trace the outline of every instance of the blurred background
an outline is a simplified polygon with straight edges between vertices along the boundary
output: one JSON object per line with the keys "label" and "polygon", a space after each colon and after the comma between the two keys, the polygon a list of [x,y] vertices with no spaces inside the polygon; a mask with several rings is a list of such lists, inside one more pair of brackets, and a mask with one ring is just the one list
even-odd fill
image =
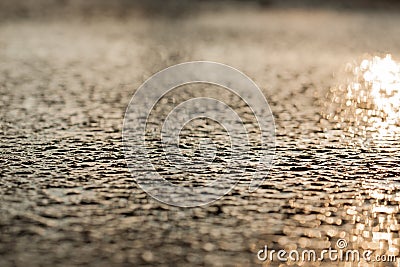
{"label": "blurred background", "polygon": [[191,0],[187,1],[181,0],[173,0],[161,1],[157,0],[143,1],[122,0],[112,1],[101,1],[92,0],[88,1],[72,0],[61,0],[17,1],[5,0],[0,3],[2,18],[17,17],[24,18],[38,16],[55,16],[73,14],[79,14],[87,16],[101,13],[111,15],[125,16],[136,12],[146,13],[150,15],[188,15],[199,10],[199,8],[213,7],[226,8],[239,5],[253,6],[257,8],[329,8],[346,10],[359,9],[365,9],[369,10],[384,9],[389,10],[398,9],[400,5],[399,0],[385,0],[381,1],[365,0],[353,0],[349,1],[343,0],[329,0],[325,1],[319,0],[303,0],[299,1],[293,0],[219,0],[215,1],[207,0]]}

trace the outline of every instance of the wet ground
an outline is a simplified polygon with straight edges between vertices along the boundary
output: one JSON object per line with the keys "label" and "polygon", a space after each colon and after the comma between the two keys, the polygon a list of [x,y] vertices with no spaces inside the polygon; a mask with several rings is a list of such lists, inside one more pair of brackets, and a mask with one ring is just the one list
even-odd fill
{"label": "wet ground", "polygon": [[[256,9],[250,5],[237,8],[215,8],[192,12],[190,16],[151,16],[147,13],[135,12],[124,16],[93,14],[88,17],[69,15],[62,16],[6,19],[0,23],[0,87],[1,139],[0,266],[138,266],[143,265],[166,266],[250,266],[262,264],[255,254],[266,245],[274,249],[322,249],[334,246],[340,237],[348,241],[349,248],[374,250],[377,254],[399,255],[399,181],[400,143],[397,137],[381,137],[365,146],[359,142],[361,137],[322,118],[328,101],[324,97],[332,86],[342,82],[332,75],[348,62],[359,59],[366,53],[390,53],[399,60],[400,50],[400,15],[395,12],[380,11],[288,10]],[[186,209],[164,205],[147,196],[135,183],[127,168],[122,149],[121,133],[124,112],[135,89],[153,73],[173,64],[191,60],[209,60],[228,64],[246,73],[261,87],[269,102],[275,118],[277,149],[273,167],[263,185],[255,193],[248,193],[246,185],[238,185],[224,198],[208,206]],[[301,265],[352,266],[343,262],[316,262]],[[397,266],[390,263],[370,263],[370,266]],[[266,265],[278,266],[277,261]]]}

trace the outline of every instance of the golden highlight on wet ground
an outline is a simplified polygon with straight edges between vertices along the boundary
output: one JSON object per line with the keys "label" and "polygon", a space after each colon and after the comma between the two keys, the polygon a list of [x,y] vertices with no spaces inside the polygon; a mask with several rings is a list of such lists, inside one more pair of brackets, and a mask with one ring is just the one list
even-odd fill
{"label": "golden highlight on wet ground", "polygon": [[344,72],[339,77],[340,84],[332,88],[328,94],[328,101],[325,105],[327,109],[324,114],[325,118],[335,123],[335,126],[361,138],[368,138],[377,139],[394,137],[399,132],[400,120],[400,63],[395,61],[389,53],[383,57],[375,56],[371,56],[362,60],[360,64],[348,63]]}

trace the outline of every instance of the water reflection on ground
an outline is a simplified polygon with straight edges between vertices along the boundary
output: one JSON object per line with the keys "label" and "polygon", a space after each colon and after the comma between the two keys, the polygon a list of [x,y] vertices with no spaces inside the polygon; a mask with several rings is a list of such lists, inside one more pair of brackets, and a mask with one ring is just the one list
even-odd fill
{"label": "water reflection on ground", "polygon": [[[393,60],[398,60],[400,39],[398,14],[381,12],[340,12],[329,10],[276,10],[239,7],[230,9],[211,9],[192,16],[155,18],[136,13],[122,17],[94,13],[92,17],[40,20],[20,19],[0,23],[0,63],[1,159],[0,266],[138,266],[143,265],[166,266],[257,266],[262,264],[274,266],[296,265],[289,262],[259,262],[257,252],[266,245],[273,249],[323,249],[334,247],[339,239],[345,239],[351,248],[371,249],[379,253],[397,255],[400,247],[398,222],[399,216],[400,141],[396,136],[377,137],[379,125],[395,134],[398,126],[398,113],[387,111],[399,107],[380,100],[395,97],[395,89],[388,91],[375,90],[359,79],[379,79],[380,75],[363,76],[370,71],[375,72],[375,64],[394,65],[383,54],[379,60],[369,56],[353,64],[346,78],[332,80],[331,73],[366,51],[391,51]],[[277,149],[273,167],[263,185],[253,193],[248,192],[248,180],[241,183],[225,197],[210,205],[189,209],[182,209],[165,205],[149,197],[137,185],[127,169],[121,142],[121,131],[124,112],[134,90],[153,73],[173,64],[192,60],[210,60],[225,63],[239,69],[251,77],[263,90],[274,114],[277,131]],[[226,144],[222,129],[210,127],[203,130],[194,124],[183,130],[184,155],[195,155],[196,139],[214,131],[216,142],[222,146]],[[364,263],[328,262],[301,262],[300,266],[369,266]],[[165,168],[173,181],[186,179],[181,173]],[[210,180],[215,177],[216,168],[206,172]],[[370,263],[370,266],[392,266],[387,263]],[[153,151],[156,160],[160,153],[155,145]],[[331,94],[326,98],[321,97],[331,88]],[[188,93],[180,97],[195,96]],[[343,87],[333,87],[337,82]]]}
{"label": "water reflection on ground", "polygon": [[[375,176],[363,180],[360,188],[354,196],[354,201],[352,205],[345,205],[345,219],[353,226],[347,237],[355,248],[362,250],[372,250],[377,255],[399,255],[399,206],[400,196],[398,192],[400,185],[398,181],[397,152],[400,121],[400,64],[393,59],[391,55],[388,54],[382,57],[376,56],[368,56],[359,62],[347,64],[345,71],[338,76],[338,85],[331,88],[327,96],[323,111],[323,117],[329,122],[325,130],[330,137],[333,132],[340,132],[340,137],[345,144],[347,140],[360,139],[359,143],[352,146],[360,148],[360,156],[365,158],[365,165]],[[364,262],[362,266],[377,266],[377,262],[369,263]],[[368,161],[368,155],[376,155],[372,161]],[[387,262],[378,266],[393,266]]]}

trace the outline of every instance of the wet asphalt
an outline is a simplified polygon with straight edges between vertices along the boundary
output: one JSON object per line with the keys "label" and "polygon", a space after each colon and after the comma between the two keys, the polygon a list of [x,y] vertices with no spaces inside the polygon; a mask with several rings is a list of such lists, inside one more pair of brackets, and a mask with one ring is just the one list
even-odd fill
{"label": "wet asphalt", "polygon": [[[370,249],[381,254],[399,254],[399,180],[400,144],[397,138],[384,138],[366,148],[360,144],[360,136],[354,136],[324,120],[322,115],[329,98],[325,98],[330,88],[341,81],[334,74],[349,62],[358,60],[366,53],[391,53],[395,56],[400,54],[400,16],[397,12],[327,10],[289,10],[257,9],[251,5],[238,8],[209,8],[191,12],[189,16],[151,16],[147,13],[135,12],[122,15],[93,14],[89,16],[73,15],[3,19],[0,24],[0,150],[1,154],[0,219],[0,266],[256,266],[262,264],[255,254],[266,245],[274,249],[322,249],[334,246],[341,237],[354,249]],[[249,193],[245,183],[237,185],[228,195],[209,205],[193,208],[179,208],[163,204],[150,197],[138,187],[126,164],[122,148],[122,124],[125,110],[136,88],[152,74],[170,65],[193,60],[208,60],[228,64],[244,72],[258,84],[270,104],[276,122],[276,153],[270,173],[257,191]],[[346,266],[343,262],[308,263],[302,266]],[[364,263],[360,266],[397,266],[393,264]],[[278,262],[265,262],[278,267]]]}

